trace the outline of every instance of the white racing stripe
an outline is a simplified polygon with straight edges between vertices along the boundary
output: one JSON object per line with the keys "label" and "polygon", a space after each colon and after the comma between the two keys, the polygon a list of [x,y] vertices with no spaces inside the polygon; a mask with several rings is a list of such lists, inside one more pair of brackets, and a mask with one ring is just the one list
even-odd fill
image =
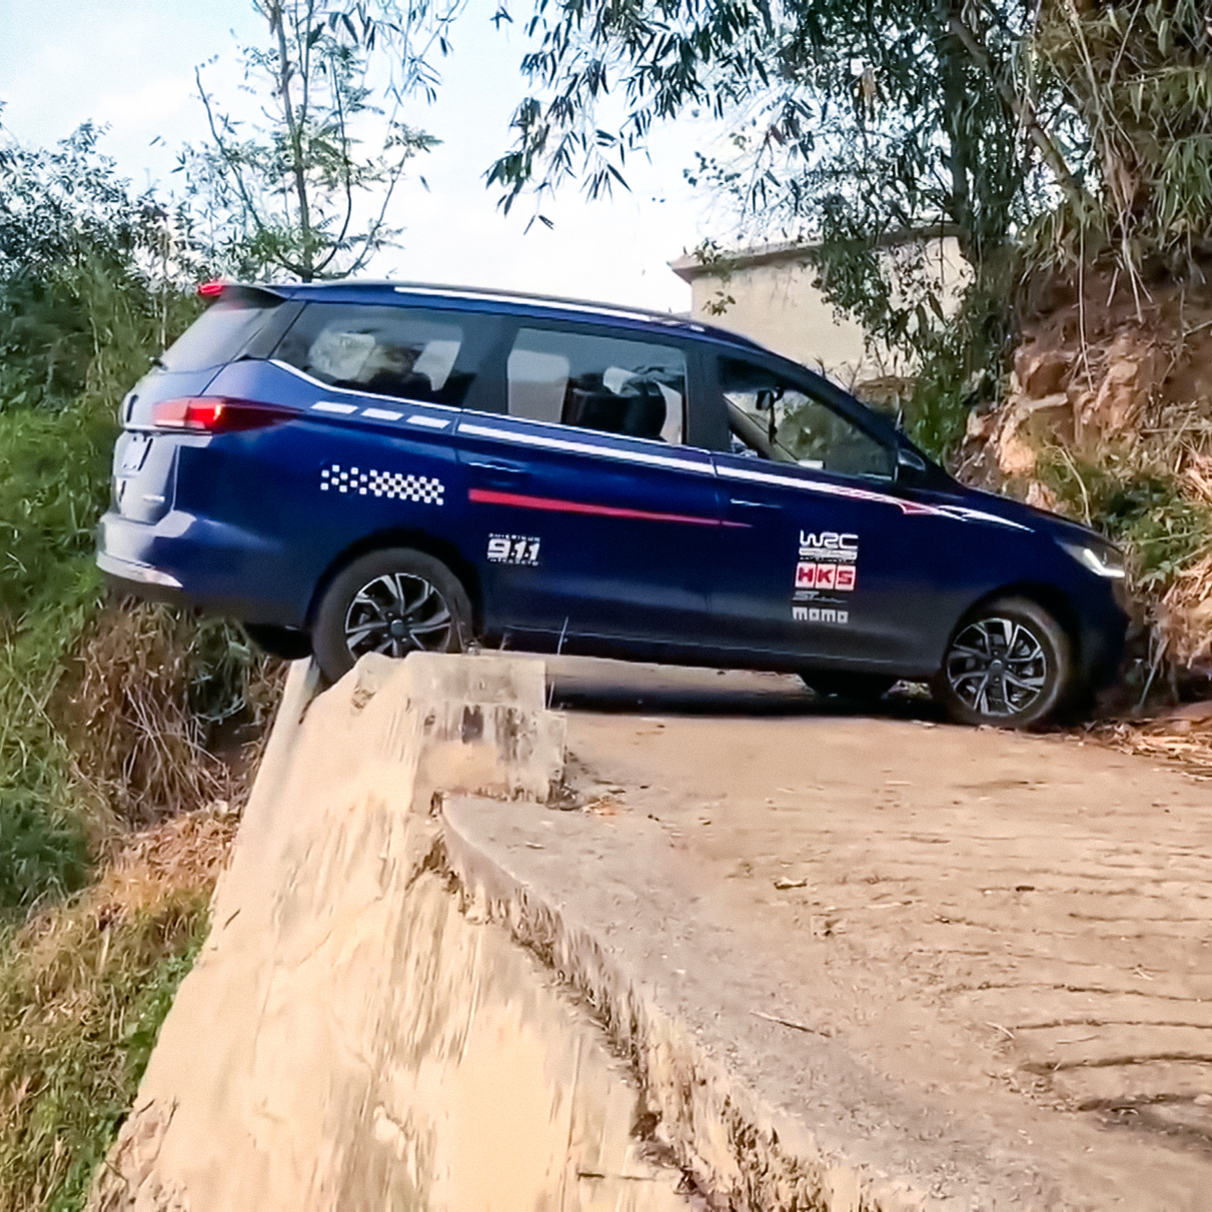
{"label": "white racing stripe", "polygon": [[405,414],[401,412],[392,410],[377,408],[362,408],[361,415],[369,419],[385,421],[399,421]]}
{"label": "white racing stripe", "polygon": [[723,478],[789,487],[816,494],[897,506],[906,516],[938,516],[960,521],[982,521],[1030,532],[1029,527],[997,515],[961,506],[935,506],[865,489],[834,484],[824,481],[801,479],[781,474],[717,465],[717,472]]}
{"label": "white racing stripe", "polygon": [[493,438],[512,443],[557,451],[587,454],[615,460],[696,472],[711,475],[713,470],[711,462],[686,459],[637,451],[621,450],[597,444],[539,435],[462,422],[458,427],[457,433],[471,436]]}
{"label": "white racing stripe", "polygon": [[320,401],[315,403],[311,406],[312,410],[340,415],[348,415],[356,413],[358,410],[355,405],[326,401]]}
{"label": "white racing stripe", "polygon": [[445,429],[451,422],[447,419],[429,416],[422,414],[417,414],[408,417],[407,424],[424,428],[439,429]]}

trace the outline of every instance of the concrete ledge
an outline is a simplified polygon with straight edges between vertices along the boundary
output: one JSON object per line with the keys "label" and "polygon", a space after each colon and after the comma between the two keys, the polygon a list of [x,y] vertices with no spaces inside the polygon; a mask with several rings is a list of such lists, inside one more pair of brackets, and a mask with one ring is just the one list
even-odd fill
{"label": "concrete ledge", "polygon": [[443,862],[476,912],[507,926],[516,940],[540,956],[592,1009],[637,1074],[656,1137],[669,1147],[714,1207],[762,1212],[892,1212],[907,1209],[1064,1208],[1085,1206],[1060,1197],[1055,1185],[1017,1154],[1014,1141],[997,1140],[980,1125],[956,1125],[943,1105],[924,1104],[856,1063],[823,1025],[781,1022],[765,1011],[778,991],[778,973],[756,971],[742,944],[660,860],[669,843],[656,829],[620,831],[593,815],[518,804],[512,811],[481,798],[448,799],[442,813]]}

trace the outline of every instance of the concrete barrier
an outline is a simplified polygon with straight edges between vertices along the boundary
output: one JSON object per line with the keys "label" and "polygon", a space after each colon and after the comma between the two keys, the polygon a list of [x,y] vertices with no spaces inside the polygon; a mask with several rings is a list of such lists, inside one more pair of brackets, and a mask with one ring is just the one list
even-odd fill
{"label": "concrete barrier", "polygon": [[563,720],[545,710],[542,662],[497,656],[421,658],[400,662],[365,660],[340,684],[313,700],[315,677],[303,663],[294,667],[230,865],[215,893],[210,938],[177,995],[127,1121],[90,1197],[93,1212],[227,1212],[248,1207],[264,1212],[549,1208],[558,1210],[664,1212],[687,1206],[677,1189],[681,1177],[631,1133],[639,1091],[589,1015],[568,1001],[539,962],[499,929],[462,912],[434,858],[438,824],[429,809],[439,790],[473,790],[507,800],[545,798],[561,771]]}

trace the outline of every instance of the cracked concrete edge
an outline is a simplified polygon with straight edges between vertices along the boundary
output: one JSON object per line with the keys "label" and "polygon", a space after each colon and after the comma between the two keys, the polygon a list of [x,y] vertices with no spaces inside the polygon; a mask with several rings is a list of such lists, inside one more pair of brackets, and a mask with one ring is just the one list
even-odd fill
{"label": "cracked concrete edge", "polygon": [[802,1123],[764,1103],[703,1047],[684,1023],[664,1010],[653,990],[631,975],[588,930],[542,894],[513,875],[443,812],[434,861],[452,880],[477,915],[505,926],[518,943],[532,951],[574,994],[586,1002],[614,1045],[632,1066],[653,1123],[649,1132],[691,1177],[711,1207],[756,1212],[931,1212],[954,1204],[932,1198],[913,1183],[873,1174],[867,1166],[825,1149]]}

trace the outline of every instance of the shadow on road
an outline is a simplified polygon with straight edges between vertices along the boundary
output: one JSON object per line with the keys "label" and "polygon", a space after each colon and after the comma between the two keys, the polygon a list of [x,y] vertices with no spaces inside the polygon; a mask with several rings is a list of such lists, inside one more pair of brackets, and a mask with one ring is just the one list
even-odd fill
{"label": "shadow on road", "polygon": [[819,698],[795,675],[657,665],[578,657],[559,657],[548,659],[549,693],[553,709],[597,713],[687,716],[852,717],[856,716],[941,721],[944,717],[938,706],[920,694],[898,689],[876,703],[857,703],[837,697]]}

